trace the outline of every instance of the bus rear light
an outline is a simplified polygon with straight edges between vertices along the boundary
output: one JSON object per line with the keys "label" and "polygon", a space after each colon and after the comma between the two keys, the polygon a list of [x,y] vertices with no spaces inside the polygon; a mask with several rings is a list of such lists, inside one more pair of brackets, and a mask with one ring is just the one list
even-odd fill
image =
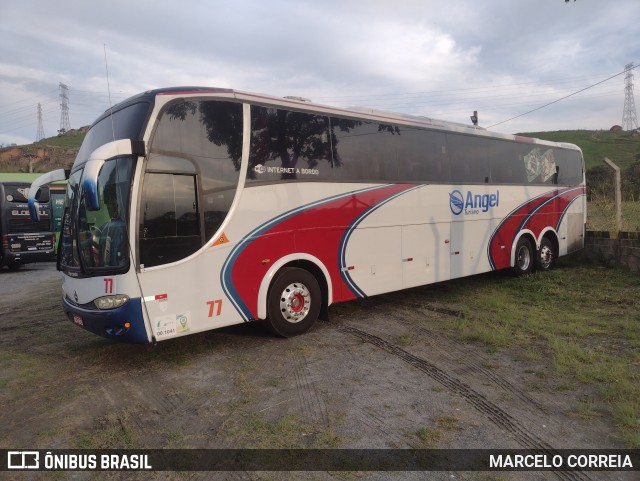
{"label": "bus rear light", "polygon": [[97,308],[101,310],[107,310],[114,309],[120,307],[126,303],[129,299],[128,295],[119,294],[117,295],[111,295],[98,298],[94,300],[94,303]]}

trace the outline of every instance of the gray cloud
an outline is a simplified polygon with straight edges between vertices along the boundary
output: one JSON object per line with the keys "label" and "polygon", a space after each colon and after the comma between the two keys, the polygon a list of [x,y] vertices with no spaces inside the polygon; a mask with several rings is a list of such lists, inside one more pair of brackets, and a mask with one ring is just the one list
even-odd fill
{"label": "gray cloud", "polygon": [[[119,100],[149,88],[179,85],[209,85],[282,95],[300,95],[333,105],[362,105],[465,122],[472,110],[480,110],[481,126],[500,122],[592,84],[622,70],[626,62],[640,63],[637,19],[640,15],[640,1],[624,0],[614,2],[553,0],[518,2],[502,0],[441,2],[435,0],[371,1],[339,0],[315,1],[186,1],[178,4],[166,0],[127,2],[119,0],[104,3],[64,0],[49,2],[23,0],[0,5],[0,143],[33,141],[36,133],[36,103],[43,103],[46,135],[57,132],[59,117],[58,82],[69,84],[72,127],[88,124],[108,107],[103,44],[107,49],[112,99]],[[624,96],[621,77],[572,98],[496,128],[506,132],[584,128],[607,128],[620,121]]]}

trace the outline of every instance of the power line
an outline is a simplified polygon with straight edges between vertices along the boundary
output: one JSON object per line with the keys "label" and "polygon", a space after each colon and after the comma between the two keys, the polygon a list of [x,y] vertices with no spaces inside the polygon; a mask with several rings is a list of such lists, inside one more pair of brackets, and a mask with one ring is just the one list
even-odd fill
{"label": "power line", "polygon": [[[357,99],[373,99],[380,98],[380,100],[392,99],[396,97],[419,98],[424,98],[437,97],[466,92],[472,94],[483,95],[487,92],[495,91],[500,92],[507,90],[522,90],[522,87],[529,85],[534,86],[540,86],[540,81],[532,81],[528,82],[521,82],[509,84],[486,85],[486,86],[441,90],[390,93],[358,95],[328,96],[313,96],[314,100],[326,102],[355,101],[360,101]],[[577,76],[558,79],[546,80],[544,86],[572,83],[579,80],[585,80],[585,76]],[[602,74],[595,77],[606,75],[609,74]]]}
{"label": "power line", "polygon": [[628,71],[626,69],[603,80],[565,96],[548,103],[519,115],[513,117],[503,121],[499,122],[486,128],[491,128],[521,117],[540,110],[583,92],[608,81],[621,75],[626,73]]}

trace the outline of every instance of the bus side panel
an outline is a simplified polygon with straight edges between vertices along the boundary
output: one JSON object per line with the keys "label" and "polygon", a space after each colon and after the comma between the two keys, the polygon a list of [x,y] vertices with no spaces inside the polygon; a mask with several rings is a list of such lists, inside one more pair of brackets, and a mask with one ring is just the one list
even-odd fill
{"label": "bus side panel", "polygon": [[[488,248],[490,262],[494,269],[503,269],[511,266],[511,250],[502,246],[513,244],[523,229],[532,232],[535,238],[539,243],[542,232],[550,227],[555,231],[563,230],[561,225],[566,213],[572,209],[576,209],[583,217],[583,199],[585,195],[585,185],[580,185],[574,187],[549,190],[533,198],[518,206],[505,216],[494,231],[491,236]],[[561,234],[559,239],[560,247],[560,256],[568,252],[566,246],[567,242],[565,229],[565,235]]]}
{"label": "bus side panel", "polygon": [[[328,196],[322,184],[291,184],[281,187],[281,193],[289,193],[297,202],[284,202],[290,206],[298,206],[280,213],[271,211],[272,217],[244,237],[232,252],[223,269],[222,276],[226,295],[246,320],[257,318],[259,287],[269,267],[263,263],[267,258],[272,263],[285,256],[296,252],[308,254],[319,259],[331,273],[334,288],[333,297],[335,302],[363,296],[357,286],[350,282],[351,265],[344,255],[346,248],[351,244],[350,237],[364,218],[394,197],[415,188],[412,184],[401,184],[351,188],[346,184],[331,186],[341,193]],[[243,204],[251,207],[254,194],[258,205],[261,201],[259,187],[243,191]],[[299,240],[289,251],[281,245],[286,237]],[[309,195],[313,193],[324,195],[314,199]],[[243,214],[237,212],[238,221]]]}
{"label": "bus side panel", "polygon": [[154,340],[159,341],[174,337],[240,323],[244,320],[225,296],[221,286],[220,275],[224,261],[234,247],[234,241],[221,244],[209,245],[182,261],[146,269],[139,273],[139,281],[142,288],[145,314],[149,320]]}
{"label": "bus side panel", "polygon": [[[572,198],[581,195],[579,190],[572,194],[542,186],[533,191],[534,198],[518,206],[523,195],[532,195],[531,189],[511,186],[392,185],[289,183],[280,185],[257,186],[245,189],[236,210],[224,229],[223,243],[212,242],[181,262],[144,269],[140,274],[144,304],[156,341],[192,333],[257,319],[260,287],[271,266],[286,257],[305,254],[320,260],[329,272],[333,289],[333,301],[337,302],[510,266],[512,241],[523,228],[535,230],[557,226]],[[496,194],[496,205],[476,213],[455,213],[450,204],[450,193],[455,190],[480,196]],[[581,209],[575,204],[576,216]]]}
{"label": "bus side panel", "polygon": [[492,222],[490,218],[474,220],[460,221],[451,223],[451,238],[450,249],[451,261],[450,278],[457,278],[484,272],[490,271],[491,267],[486,253],[486,249],[491,233]]}
{"label": "bus side panel", "polygon": [[450,271],[450,225],[447,221],[416,225],[402,225],[402,268],[403,288],[407,288],[442,281],[449,279]]}
{"label": "bus side panel", "polygon": [[364,227],[356,229],[350,237],[347,249],[345,272],[348,276],[350,288],[357,292],[358,298],[403,289],[403,272],[401,259],[402,251],[402,226],[391,226],[389,227]]}
{"label": "bus side panel", "polygon": [[559,222],[557,229],[559,237],[559,255],[562,256],[584,248],[585,236],[585,218],[584,214],[586,197],[582,196],[574,200],[568,207]]}

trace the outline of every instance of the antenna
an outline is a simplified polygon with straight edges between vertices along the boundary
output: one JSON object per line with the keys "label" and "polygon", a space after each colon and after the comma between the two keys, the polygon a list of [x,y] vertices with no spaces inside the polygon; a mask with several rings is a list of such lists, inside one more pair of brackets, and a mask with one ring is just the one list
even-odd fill
{"label": "antenna", "polygon": [[107,58],[106,44],[103,43],[106,74],[108,91],[109,105],[109,109],[111,121],[112,129],[113,140],[116,141],[115,130],[112,108],[112,103],[110,89],[109,74]]}
{"label": "antenna", "polygon": [[[106,44],[103,44],[104,55],[107,83],[109,103],[109,108],[112,130],[113,139],[115,142],[116,139],[111,97],[108,64],[107,57]],[[131,244],[131,239],[129,233],[129,227],[125,222],[126,236],[131,264],[134,265],[135,261],[133,254],[134,251]],[[135,278],[141,293],[144,292],[143,287],[138,276],[140,271],[136,268],[135,273]],[[147,318],[150,319],[150,317],[146,301],[142,303]],[[156,342],[155,337],[152,333],[152,338],[155,345]],[[116,169],[116,176],[119,176],[119,169]],[[145,322],[150,330],[152,326],[148,326],[146,321]],[[139,268],[143,269],[142,264]]]}
{"label": "antenna", "polygon": [[633,63],[630,63],[625,66],[626,75],[625,76],[625,100],[623,112],[622,125],[623,130],[630,131],[638,128],[638,124],[633,91],[633,69],[635,68]]}
{"label": "antenna", "polygon": [[69,102],[68,91],[68,86],[59,82],[61,105],[61,109],[60,128],[57,135],[62,135],[70,130],[69,111],[68,100]]}
{"label": "antenna", "polygon": [[40,103],[38,103],[37,106],[37,110],[38,128],[36,138],[36,142],[38,142],[44,139],[45,137],[43,126],[42,112],[42,108]]}

